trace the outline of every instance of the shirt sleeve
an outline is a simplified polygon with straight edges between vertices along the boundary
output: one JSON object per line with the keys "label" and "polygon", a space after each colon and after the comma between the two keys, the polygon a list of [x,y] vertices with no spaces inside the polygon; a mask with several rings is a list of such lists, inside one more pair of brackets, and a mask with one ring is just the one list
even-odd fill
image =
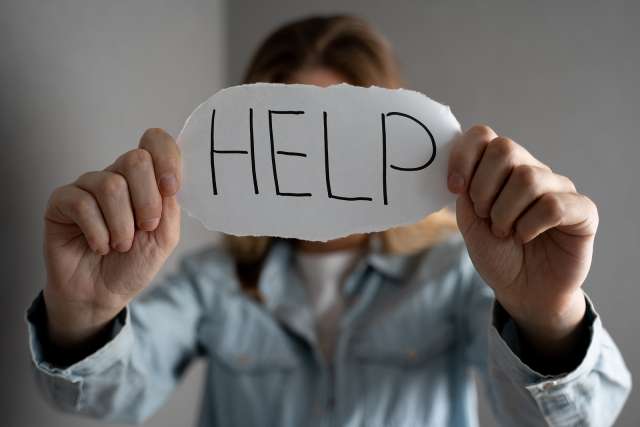
{"label": "shirt sleeve", "polygon": [[525,363],[518,355],[522,355],[514,322],[494,299],[492,291],[474,270],[466,275],[468,281],[463,300],[463,321],[468,344],[467,349],[468,359],[478,370],[485,383],[498,423],[507,426],[558,426],[581,425],[606,426],[613,425],[631,391],[631,376],[616,345],[602,325],[601,319],[586,294],[587,309],[585,321],[588,329],[588,342],[576,359],[580,362],[572,371],[557,375],[545,375],[537,372]]}
{"label": "shirt sleeve", "polygon": [[55,406],[64,411],[116,422],[139,423],[152,414],[164,403],[188,364],[198,352],[197,326],[203,309],[203,300],[197,287],[187,271],[169,277],[135,300],[117,316],[113,323],[111,336],[103,346],[85,358],[69,366],[57,366],[46,359],[47,353],[43,347],[47,343],[42,338],[46,330],[44,300],[40,294],[28,310],[26,318],[28,326],[31,353],[36,381],[45,398]]}

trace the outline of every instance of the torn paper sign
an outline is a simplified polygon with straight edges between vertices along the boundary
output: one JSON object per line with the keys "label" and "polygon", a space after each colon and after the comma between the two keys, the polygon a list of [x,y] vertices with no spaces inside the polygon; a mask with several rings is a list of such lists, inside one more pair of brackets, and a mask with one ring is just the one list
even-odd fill
{"label": "torn paper sign", "polygon": [[209,229],[237,235],[263,235],[315,240],[329,240],[354,233],[384,230],[393,226],[413,223],[454,200],[446,187],[446,174],[450,142],[460,133],[460,126],[448,107],[440,104],[415,91],[357,87],[343,84],[323,88],[309,85],[253,84],[227,88],[212,96],[191,114],[178,138],[184,160],[184,181],[179,197],[182,207]]}

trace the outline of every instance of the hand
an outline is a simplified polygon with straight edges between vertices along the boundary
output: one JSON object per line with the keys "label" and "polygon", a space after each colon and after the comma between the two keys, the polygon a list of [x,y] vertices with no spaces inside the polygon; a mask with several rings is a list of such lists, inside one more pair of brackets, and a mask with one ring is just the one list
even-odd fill
{"label": "hand", "polygon": [[44,291],[50,341],[61,347],[71,347],[79,345],[97,333],[116,316],[137,293],[149,284],[177,243],[180,230],[180,211],[175,196],[181,182],[181,160],[179,148],[169,134],[159,129],[148,129],[142,137],[138,149],[127,152],[103,171],[89,172],[79,177],[74,183],[56,189],[51,195],[45,215],[44,249],[47,274],[47,283]]}
{"label": "hand", "polygon": [[488,126],[475,126],[460,137],[453,146],[449,161],[448,188],[457,195],[457,221],[466,243],[471,258],[478,272],[494,290],[497,299],[531,340],[541,345],[566,342],[584,315],[585,309],[584,297],[580,288],[590,268],[594,239],[598,223],[598,210],[589,198],[578,193],[571,180],[555,173],[548,167],[537,160],[521,146],[507,138],[500,137]]}

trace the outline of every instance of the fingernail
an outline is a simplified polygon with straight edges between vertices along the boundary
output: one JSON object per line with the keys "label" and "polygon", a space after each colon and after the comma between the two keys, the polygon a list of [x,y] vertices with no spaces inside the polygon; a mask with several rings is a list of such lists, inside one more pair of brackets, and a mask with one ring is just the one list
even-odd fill
{"label": "fingernail", "polygon": [[127,242],[116,242],[113,248],[119,252],[126,252],[129,248],[129,243]]}
{"label": "fingernail", "polygon": [[159,183],[161,188],[162,192],[166,194],[172,194],[176,192],[177,190],[177,180],[175,176],[173,175],[166,175],[162,176]]}
{"label": "fingernail", "polygon": [[449,175],[448,180],[448,185],[451,192],[458,193],[464,190],[464,178],[459,174],[454,172]]}
{"label": "fingernail", "polygon": [[90,243],[89,242],[89,246],[94,253],[98,255],[105,255],[104,250],[102,249],[98,246],[94,244]]}
{"label": "fingernail", "polygon": [[158,225],[160,220],[160,218],[153,218],[155,219],[151,219],[139,222],[139,227],[144,230],[150,231],[155,230],[155,229]]}
{"label": "fingernail", "polygon": [[498,229],[494,227],[492,227],[492,231],[495,236],[499,238],[505,238],[507,234],[507,233],[500,229]]}

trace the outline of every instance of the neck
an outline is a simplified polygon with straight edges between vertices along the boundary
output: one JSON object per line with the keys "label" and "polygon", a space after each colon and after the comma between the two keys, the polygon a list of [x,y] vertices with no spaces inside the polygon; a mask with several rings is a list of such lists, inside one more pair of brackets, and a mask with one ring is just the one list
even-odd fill
{"label": "neck", "polygon": [[297,249],[302,252],[313,253],[326,253],[350,249],[354,249],[364,247],[368,240],[368,234],[354,234],[345,237],[324,242],[299,240],[296,244]]}

